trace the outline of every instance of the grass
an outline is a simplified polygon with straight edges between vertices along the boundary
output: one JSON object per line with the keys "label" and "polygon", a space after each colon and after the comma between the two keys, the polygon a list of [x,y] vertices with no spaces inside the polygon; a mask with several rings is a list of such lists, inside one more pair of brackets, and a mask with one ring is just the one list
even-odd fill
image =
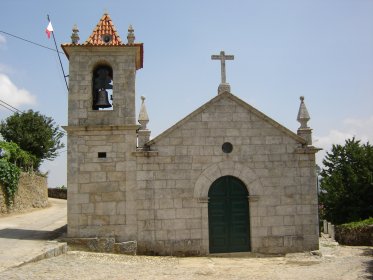
{"label": "grass", "polygon": [[343,224],[340,226],[347,228],[352,229],[364,227],[371,225],[373,225],[373,218],[371,217],[369,218],[361,221],[346,223],[347,224]]}

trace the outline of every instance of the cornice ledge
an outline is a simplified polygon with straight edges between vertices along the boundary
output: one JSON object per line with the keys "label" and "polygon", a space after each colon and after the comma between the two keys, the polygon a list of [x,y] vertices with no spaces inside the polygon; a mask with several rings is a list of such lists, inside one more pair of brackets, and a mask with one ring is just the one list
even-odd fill
{"label": "cornice ledge", "polygon": [[313,146],[304,146],[300,148],[296,148],[295,151],[296,154],[314,154],[323,149],[321,148],[317,148]]}
{"label": "cornice ledge", "polygon": [[62,126],[63,129],[68,132],[83,131],[98,131],[96,130],[104,131],[108,131],[127,130],[137,130],[139,126],[140,125],[85,125],[79,126],[73,125],[71,126]]}

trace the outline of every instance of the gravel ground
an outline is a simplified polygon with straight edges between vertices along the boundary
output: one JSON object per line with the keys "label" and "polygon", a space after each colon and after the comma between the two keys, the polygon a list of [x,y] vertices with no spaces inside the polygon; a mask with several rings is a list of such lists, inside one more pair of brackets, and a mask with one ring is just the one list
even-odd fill
{"label": "gravel ground", "polygon": [[348,280],[363,279],[373,279],[373,247],[358,247],[340,246],[324,238],[321,242],[320,252],[321,256],[308,253],[289,254],[281,257],[263,257],[259,258],[251,257],[232,258],[212,257],[190,257],[186,258],[166,257],[132,256],[71,251],[64,255],[34,263],[27,264],[17,268],[13,268],[0,273],[0,279],[127,279],[136,279],[140,280],[155,279],[229,279],[303,279],[344,279]]}

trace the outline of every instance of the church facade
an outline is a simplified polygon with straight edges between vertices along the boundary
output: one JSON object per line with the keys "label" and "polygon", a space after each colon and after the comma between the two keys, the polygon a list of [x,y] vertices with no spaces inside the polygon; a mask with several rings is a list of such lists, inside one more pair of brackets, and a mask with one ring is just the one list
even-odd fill
{"label": "church facade", "polygon": [[[315,166],[315,154],[318,149],[312,146],[311,130],[307,125],[309,116],[302,97],[298,115],[301,125],[296,134],[286,128],[232,94],[222,69],[222,83],[219,87],[219,94],[158,136],[150,140],[150,132],[147,128],[148,118],[144,98],[137,121],[135,113],[135,72],[143,67],[143,44],[136,43],[132,26],[128,30],[127,43],[123,43],[108,14],[104,14],[91,35],[85,42],[80,44],[77,27],[73,29],[72,42],[61,45],[70,62],[69,75],[68,125],[64,127],[68,135],[68,238],[114,238],[116,242],[137,241],[137,253],[169,255],[204,255],[212,253],[241,252],[276,253],[298,252],[318,249],[318,208]],[[216,59],[224,60],[227,56],[222,52]]]}

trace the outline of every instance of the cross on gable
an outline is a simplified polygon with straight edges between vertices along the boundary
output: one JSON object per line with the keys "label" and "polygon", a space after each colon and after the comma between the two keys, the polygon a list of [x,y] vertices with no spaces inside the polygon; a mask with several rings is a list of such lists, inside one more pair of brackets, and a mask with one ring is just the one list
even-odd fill
{"label": "cross on gable", "polygon": [[211,58],[213,60],[220,60],[221,62],[221,84],[219,85],[218,92],[219,94],[225,91],[231,92],[230,91],[230,86],[226,81],[226,72],[225,61],[228,60],[234,60],[234,55],[225,55],[225,52],[221,50],[220,55],[212,55]]}
{"label": "cross on gable", "polygon": [[221,82],[222,84],[226,83],[226,74],[225,61],[228,60],[234,60],[234,55],[225,55],[225,52],[221,50],[220,55],[212,55],[211,58],[213,60],[220,60],[221,62]]}

